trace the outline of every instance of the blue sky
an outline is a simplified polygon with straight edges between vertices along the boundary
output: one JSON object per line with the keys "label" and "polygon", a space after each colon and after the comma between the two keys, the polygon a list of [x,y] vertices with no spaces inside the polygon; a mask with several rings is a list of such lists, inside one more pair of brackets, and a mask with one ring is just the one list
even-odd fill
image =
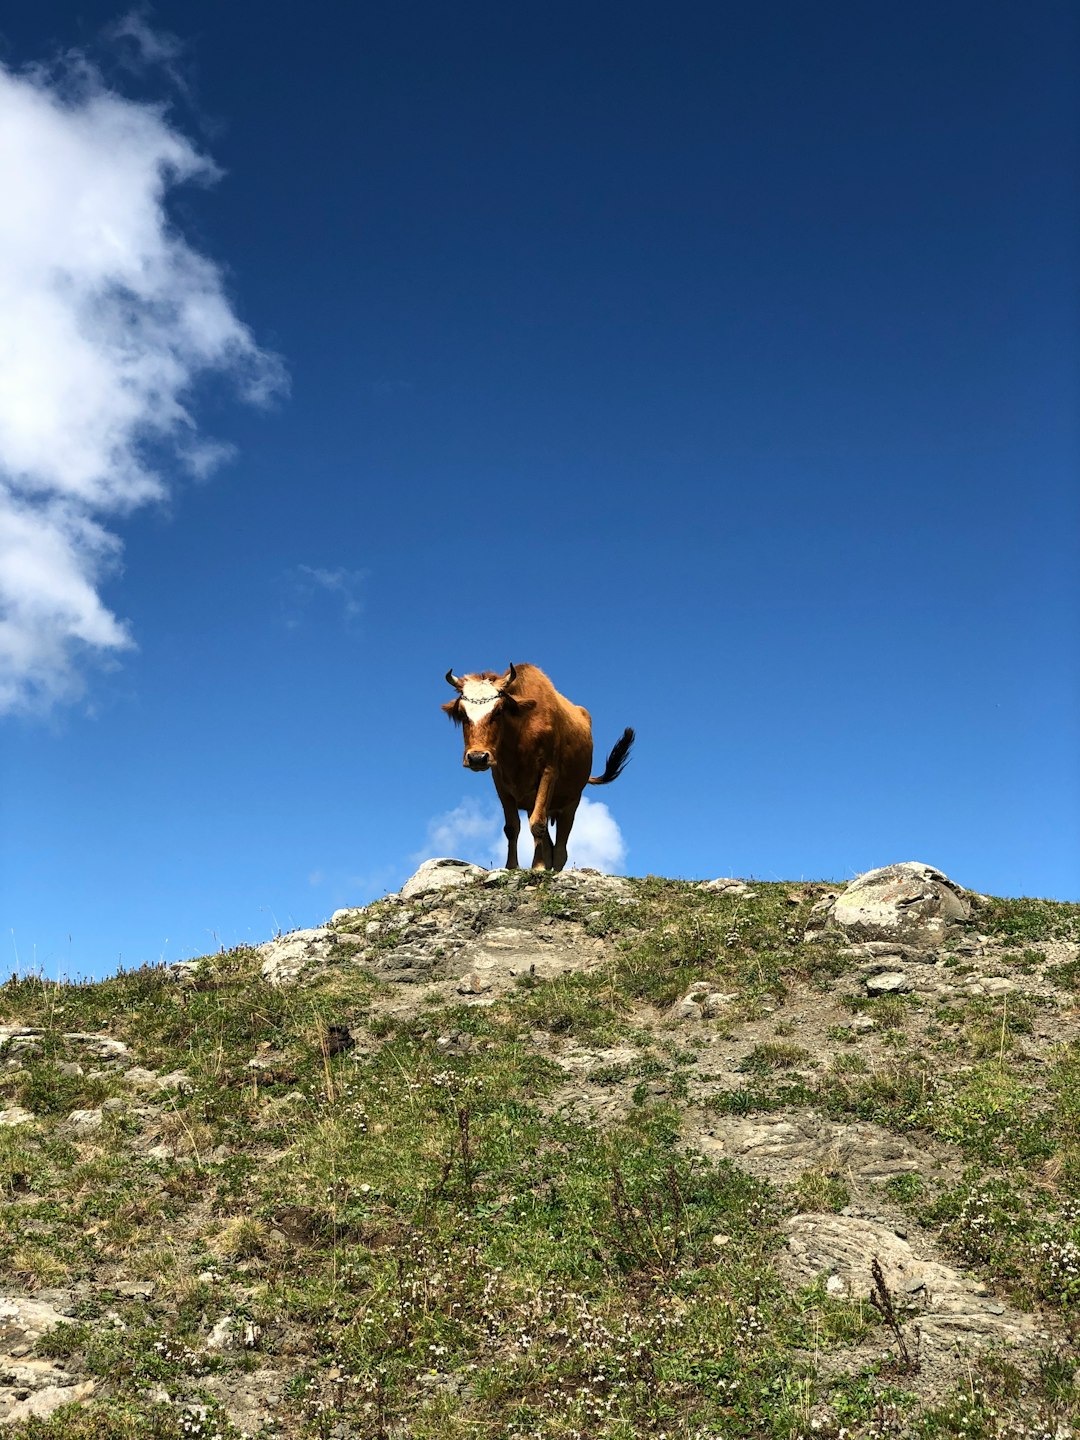
{"label": "blue sky", "polygon": [[443,849],[488,862],[499,830],[490,780],[462,771],[459,737],[440,714],[445,674],[532,660],[592,713],[599,761],[628,723],[639,731],[634,763],[581,822],[579,856],[635,874],[840,879],[895,860],[923,859],[980,891],[1080,899],[1080,488],[1077,483],[1077,12],[1067,3],[905,5],[400,5],[261,7],[163,3],[148,11],[44,0],[0,19],[0,167],[9,218],[0,222],[0,891],[0,942],[22,968],[87,975],[265,938],[396,888],[423,856]]}

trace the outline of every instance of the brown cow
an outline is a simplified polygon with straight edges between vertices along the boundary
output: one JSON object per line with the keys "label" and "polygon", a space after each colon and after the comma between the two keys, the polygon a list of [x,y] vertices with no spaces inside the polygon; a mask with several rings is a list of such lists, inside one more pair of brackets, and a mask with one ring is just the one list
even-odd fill
{"label": "brown cow", "polygon": [[[567,842],[585,785],[608,784],[617,778],[626,764],[635,735],[628,727],[609,755],[603,775],[590,777],[593,750],[590,712],[561,696],[541,669],[529,664],[511,665],[504,675],[486,672],[456,677],[448,670],[445,680],[459,692],[457,698],[441,707],[464,732],[464,767],[479,772],[490,770],[503,808],[508,849],[506,868],[518,868],[517,846],[521,809],[529,814],[529,827],[535,843],[532,867],[562,870],[567,860]],[[554,845],[548,827],[552,818],[556,827]]]}

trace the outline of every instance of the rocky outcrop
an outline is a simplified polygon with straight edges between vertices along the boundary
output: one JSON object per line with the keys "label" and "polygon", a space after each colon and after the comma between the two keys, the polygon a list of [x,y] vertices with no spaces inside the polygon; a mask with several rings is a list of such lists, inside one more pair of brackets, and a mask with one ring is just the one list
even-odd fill
{"label": "rocky outcrop", "polygon": [[401,900],[411,900],[420,896],[470,883],[485,878],[488,873],[481,867],[460,860],[449,858],[434,858],[424,862],[402,887],[400,894]]}
{"label": "rocky outcrop", "polygon": [[807,1283],[824,1273],[831,1293],[866,1299],[873,1286],[871,1266],[877,1260],[901,1318],[917,1325],[924,1346],[984,1345],[990,1342],[1030,1343],[1047,1338],[1034,1317],[994,1299],[987,1286],[964,1271],[917,1254],[907,1238],[879,1222],[843,1214],[804,1214],[793,1216],[787,1225],[788,1251],[781,1266],[795,1283]]}
{"label": "rocky outcrop", "polygon": [[39,1300],[20,1297],[0,1297],[0,1424],[11,1424],[33,1418],[45,1419],[65,1404],[86,1400],[95,1391],[93,1380],[78,1381],[53,1362],[33,1357],[30,1352],[37,1340],[67,1318],[52,1305]]}

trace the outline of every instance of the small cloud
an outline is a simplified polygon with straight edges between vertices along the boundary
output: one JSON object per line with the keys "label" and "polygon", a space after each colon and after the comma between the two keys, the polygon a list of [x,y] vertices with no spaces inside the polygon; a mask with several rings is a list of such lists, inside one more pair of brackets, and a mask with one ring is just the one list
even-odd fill
{"label": "small cloud", "polygon": [[415,389],[415,385],[413,381],[401,379],[385,379],[371,382],[370,389],[372,396],[378,400],[385,400],[412,393]]}
{"label": "small cloud", "polygon": [[159,68],[186,99],[190,96],[190,84],[181,67],[187,48],[184,42],[174,34],[151,26],[147,20],[145,10],[140,8],[130,12],[106,29],[105,38],[115,46],[118,60],[132,72],[140,72],[154,68]]}
{"label": "small cloud", "polygon": [[318,567],[302,564],[291,568],[286,574],[288,596],[285,623],[290,630],[298,630],[314,604],[328,598],[335,603],[346,629],[351,631],[358,624],[364,608],[361,590],[368,577],[368,571]]}
{"label": "small cloud", "polygon": [[[428,825],[426,847],[410,857],[415,864],[431,857],[442,856],[465,860],[489,869],[505,865],[506,850],[501,807],[468,798],[454,809],[434,818]],[[626,846],[618,825],[605,804],[583,796],[569,840],[567,868],[591,868],[607,873],[620,873],[626,859]],[[519,847],[519,860],[526,866],[532,861],[532,840],[528,831],[527,818],[523,813]]]}

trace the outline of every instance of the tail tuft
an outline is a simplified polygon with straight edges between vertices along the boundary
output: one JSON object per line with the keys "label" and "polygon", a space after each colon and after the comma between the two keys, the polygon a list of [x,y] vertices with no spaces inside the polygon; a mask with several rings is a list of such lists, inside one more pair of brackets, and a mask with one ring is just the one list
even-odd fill
{"label": "tail tuft", "polygon": [[588,785],[601,785],[610,783],[620,776],[630,757],[630,751],[635,739],[635,731],[628,727],[609,754],[603,774],[589,779]]}

